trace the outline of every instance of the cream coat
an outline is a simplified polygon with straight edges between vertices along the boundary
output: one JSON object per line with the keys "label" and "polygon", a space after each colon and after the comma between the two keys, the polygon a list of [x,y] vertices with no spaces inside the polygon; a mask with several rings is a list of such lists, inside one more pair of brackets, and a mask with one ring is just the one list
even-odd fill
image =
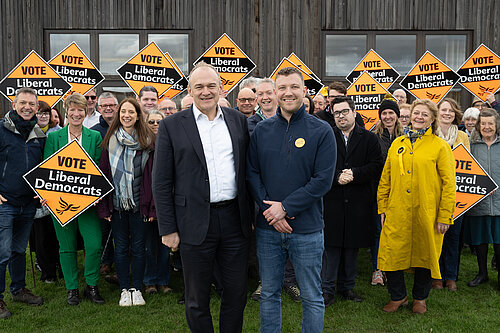
{"label": "cream coat", "polygon": [[[430,128],[421,138],[417,139],[413,146],[406,136],[396,137],[389,150],[388,155],[379,184],[377,198],[379,214],[386,212],[386,218],[382,229],[378,257],[378,268],[384,271],[394,271],[420,267],[430,269],[432,278],[441,280],[439,265],[439,260],[443,239],[443,234],[437,234],[437,223],[452,224],[456,197],[455,162],[450,146],[443,140],[433,134]],[[402,156],[403,170],[400,170],[400,161],[398,150]]]}

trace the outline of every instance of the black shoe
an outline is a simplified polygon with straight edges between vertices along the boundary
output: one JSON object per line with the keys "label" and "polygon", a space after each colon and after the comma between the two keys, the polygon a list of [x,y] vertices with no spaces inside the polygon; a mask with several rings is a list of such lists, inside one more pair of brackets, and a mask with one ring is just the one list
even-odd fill
{"label": "black shoe", "polygon": [[111,284],[119,285],[119,280],[118,282],[117,274],[109,274],[105,276],[105,281]]}
{"label": "black shoe", "polygon": [[335,298],[333,294],[324,293],[323,295],[325,308],[326,308],[335,303]]}
{"label": "black shoe", "polygon": [[488,282],[489,280],[488,276],[482,276],[478,274],[475,278],[467,283],[467,286],[471,287],[475,287],[481,284]]}
{"label": "black shoe", "polygon": [[177,303],[181,305],[185,304],[185,296],[184,291],[182,295],[178,300]]}
{"label": "black shoe", "polygon": [[18,293],[12,295],[12,299],[15,301],[25,303],[31,305],[39,305],[43,304],[43,300],[42,297],[34,295],[30,290],[26,288],[22,288]]}
{"label": "black shoe", "polygon": [[67,303],[70,305],[75,306],[79,304],[79,290],[77,289],[71,289],[73,290],[68,290],[68,292]]}
{"label": "black shoe", "polygon": [[345,299],[348,300],[356,302],[361,302],[364,300],[352,290],[348,290],[348,291],[338,293],[339,295],[340,296]]}
{"label": "black shoe", "polygon": [[104,304],[105,302],[103,298],[102,298],[100,294],[97,286],[91,286],[87,285],[84,291],[84,297],[88,298],[89,299],[93,302],[97,304]]}

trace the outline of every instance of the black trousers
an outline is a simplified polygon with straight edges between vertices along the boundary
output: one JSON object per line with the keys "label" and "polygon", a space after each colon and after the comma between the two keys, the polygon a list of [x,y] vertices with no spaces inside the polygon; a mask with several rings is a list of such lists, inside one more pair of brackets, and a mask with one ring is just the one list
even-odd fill
{"label": "black trousers", "polygon": [[[431,277],[431,273],[429,269],[421,268],[415,268],[414,281],[413,287],[412,294],[414,300],[424,300],[428,297],[431,287],[432,282]],[[396,301],[402,300],[407,295],[404,277],[404,273],[401,269],[400,271],[386,271],[387,283],[388,283],[387,287],[391,297],[391,300]]]}
{"label": "black trousers", "polygon": [[52,279],[57,279],[56,271],[56,267],[59,262],[59,245],[51,216],[49,215],[39,219],[35,219],[32,228],[34,236],[35,246],[34,245],[37,261],[42,271],[41,280]]}
{"label": "black trousers", "polygon": [[322,285],[323,293],[335,295],[335,281],[336,283],[336,291],[341,293],[353,289],[355,285],[355,280],[357,272],[357,264],[358,248],[349,248],[325,246],[323,258],[322,275]]}
{"label": "black trousers", "polygon": [[240,218],[237,202],[235,201],[227,206],[216,208],[211,208],[209,226],[206,238],[201,245],[193,245],[180,243],[180,250],[183,266],[185,289],[185,308],[188,325],[192,332],[213,332],[213,325],[209,306],[211,285],[215,261],[220,270],[222,289],[219,325],[221,332],[242,332],[243,314],[247,298],[247,276],[249,240],[243,236],[241,229]]}

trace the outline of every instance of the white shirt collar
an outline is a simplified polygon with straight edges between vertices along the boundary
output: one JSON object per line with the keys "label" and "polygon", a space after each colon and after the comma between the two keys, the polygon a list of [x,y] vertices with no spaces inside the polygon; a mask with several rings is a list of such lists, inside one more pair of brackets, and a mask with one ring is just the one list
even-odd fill
{"label": "white shirt collar", "polygon": [[[198,109],[194,103],[193,103],[192,107],[193,109],[193,113],[196,121],[197,120],[198,120],[201,115],[202,117],[202,115],[208,118],[207,116]],[[217,105],[217,113],[214,119],[215,120],[219,118],[224,119],[224,117],[221,109],[219,105]]]}

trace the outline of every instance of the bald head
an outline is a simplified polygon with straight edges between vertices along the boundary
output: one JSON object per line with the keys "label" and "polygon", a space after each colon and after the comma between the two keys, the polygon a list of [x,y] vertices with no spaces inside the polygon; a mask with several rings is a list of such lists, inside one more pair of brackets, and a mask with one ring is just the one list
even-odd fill
{"label": "bald head", "polygon": [[406,92],[402,89],[396,89],[393,94],[394,98],[397,100],[399,106],[400,105],[406,103],[407,99],[407,97]]}
{"label": "bald head", "polygon": [[247,117],[251,116],[253,113],[257,104],[256,94],[251,89],[247,88],[243,88],[243,89],[239,91],[236,103],[237,101],[238,110],[242,113]]}

